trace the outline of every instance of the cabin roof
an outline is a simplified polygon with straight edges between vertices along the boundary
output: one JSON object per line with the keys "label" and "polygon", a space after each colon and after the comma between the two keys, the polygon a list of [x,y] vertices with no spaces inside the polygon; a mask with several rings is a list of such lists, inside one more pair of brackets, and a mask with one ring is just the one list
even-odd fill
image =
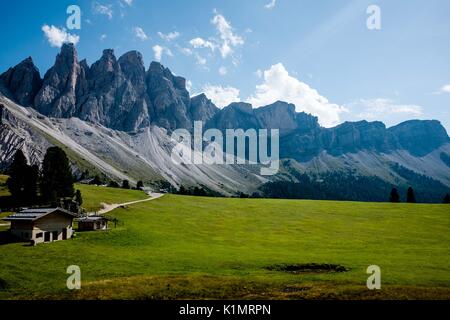
{"label": "cabin roof", "polygon": [[91,222],[103,220],[109,220],[106,217],[102,216],[84,216],[77,219],[78,222]]}
{"label": "cabin roof", "polygon": [[35,221],[44,217],[45,216],[55,212],[60,212],[62,213],[74,217],[78,216],[76,214],[61,208],[39,208],[35,209],[26,209],[11,215],[3,219],[3,220],[8,221]]}

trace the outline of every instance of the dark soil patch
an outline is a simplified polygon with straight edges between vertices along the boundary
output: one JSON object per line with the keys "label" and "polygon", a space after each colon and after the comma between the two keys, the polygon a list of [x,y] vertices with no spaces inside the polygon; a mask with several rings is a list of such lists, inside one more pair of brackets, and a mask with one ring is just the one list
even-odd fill
{"label": "dark soil patch", "polygon": [[325,264],[309,263],[307,264],[282,264],[269,266],[265,269],[272,271],[277,271],[291,273],[295,274],[310,273],[326,273],[345,272],[350,270],[342,265],[330,264]]}

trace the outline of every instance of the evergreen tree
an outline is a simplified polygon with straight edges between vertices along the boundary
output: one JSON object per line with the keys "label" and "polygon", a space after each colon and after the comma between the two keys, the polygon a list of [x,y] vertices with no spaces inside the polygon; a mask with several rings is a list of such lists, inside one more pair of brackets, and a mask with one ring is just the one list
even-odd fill
{"label": "evergreen tree", "polygon": [[79,206],[81,207],[83,203],[82,195],[80,190],[76,190],[75,197],[75,201],[78,205]]}
{"label": "evergreen tree", "polygon": [[103,181],[101,179],[98,175],[96,175],[93,180],[91,180],[89,184],[92,185],[103,185]]}
{"label": "evergreen tree", "polygon": [[407,202],[410,203],[416,203],[416,201],[414,191],[412,187],[409,187],[407,193]]}
{"label": "evergreen tree", "polygon": [[38,194],[39,172],[39,168],[36,164],[32,166],[28,166],[26,169],[26,176],[24,188],[25,194],[28,200],[28,203],[36,203],[38,199]]}
{"label": "evergreen tree", "polygon": [[112,181],[109,182],[108,187],[114,188],[118,188],[120,187],[118,183],[117,182],[112,180]]}
{"label": "evergreen tree", "polygon": [[188,191],[182,184],[178,192],[178,193],[182,195],[187,195],[188,193]]}
{"label": "evergreen tree", "polygon": [[73,178],[68,158],[63,150],[58,147],[51,147],[46,152],[42,166],[41,192],[44,201],[50,202],[54,202],[61,198],[73,198],[74,195]]}
{"label": "evergreen tree", "polygon": [[130,185],[128,180],[123,180],[122,184],[122,188],[125,189],[130,189]]}
{"label": "evergreen tree", "polygon": [[443,203],[446,204],[450,204],[450,194],[447,193],[443,200]]}
{"label": "evergreen tree", "polygon": [[138,181],[137,184],[136,188],[139,190],[142,190],[144,186],[142,181]]}
{"label": "evergreen tree", "polygon": [[35,202],[37,197],[38,168],[35,166],[29,166],[25,157],[22,151],[18,150],[16,153],[12,163],[9,168],[8,173],[10,177],[9,178],[6,183],[11,194],[14,202],[17,204],[31,204]]}
{"label": "evergreen tree", "polygon": [[396,188],[392,188],[390,195],[390,202],[396,203],[400,202],[400,196],[397,189]]}
{"label": "evergreen tree", "polygon": [[10,166],[8,172],[9,178],[6,183],[11,194],[13,198],[18,201],[23,200],[24,195],[25,173],[26,167],[28,166],[27,161],[22,151],[18,150],[15,154],[13,161]]}
{"label": "evergreen tree", "polygon": [[113,188],[118,188],[120,187],[118,183],[116,181],[112,180],[108,183],[108,187]]}

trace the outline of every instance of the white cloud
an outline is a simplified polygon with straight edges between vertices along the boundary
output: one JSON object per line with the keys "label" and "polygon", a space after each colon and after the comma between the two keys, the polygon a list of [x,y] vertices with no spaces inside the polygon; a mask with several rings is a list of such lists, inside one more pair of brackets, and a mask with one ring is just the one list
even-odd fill
{"label": "white cloud", "polygon": [[273,9],[276,5],[276,0],[272,0],[264,6],[266,9]]}
{"label": "white cloud", "polygon": [[240,91],[236,88],[228,86],[224,87],[225,86],[214,86],[208,84],[203,87],[203,91],[208,98],[212,100],[212,101],[217,107],[222,108],[228,105],[233,102],[240,102]]}
{"label": "white cloud", "polygon": [[133,0],[122,0],[123,2],[129,6],[131,6],[133,4]]}
{"label": "white cloud", "polygon": [[155,60],[159,62],[160,61],[161,61],[162,56],[164,49],[163,47],[159,45],[155,45],[154,47],[153,45],[154,56]]}
{"label": "white cloud", "polygon": [[141,27],[135,27],[134,26],[133,31],[135,38],[140,39],[138,40],[145,41],[149,39],[149,38],[145,32]]}
{"label": "white cloud", "polygon": [[340,114],[347,111],[344,107],[329,102],[328,99],[322,96],[314,89],[307,84],[291,76],[282,64],[278,63],[263,72],[263,83],[256,86],[256,92],[246,100],[255,107],[264,106],[275,102],[279,100],[295,104],[297,113],[303,111],[318,116],[321,125],[328,127],[338,124],[340,121]]}
{"label": "white cloud", "polygon": [[154,54],[154,59],[159,62],[161,61],[163,54],[165,54],[171,57],[173,57],[174,56],[171,50],[168,48],[163,47],[159,45],[156,45],[152,47]]}
{"label": "white cloud", "polygon": [[189,48],[181,47],[177,46],[177,47],[181,52],[183,54],[187,56],[194,56],[197,64],[202,66],[206,65],[207,61],[206,58],[203,57],[199,54],[193,50]]}
{"label": "white cloud", "polygon": [[212,42],[208,40],[205,40],[199,37],[190,40],[190,44],[195,48],[207,48],[212,50],[210,51],[214,51],[216,49],[216,45]]}
{"label": "white cloud", "polygon": [[179,46],[179,50],[184,54],[188,56],[192,55],[193,53],[193,51],[189,48],[182,47],[181,49]]}
{"label": "white cloud", "polygon": [[259,78],[262,78],[263,74],[263,71],[259,69],[255,71],[255,75]]}
{"label": "white cloud", "polygon": [[200,37],[194,38],[190,40],[191,46],[196,49],[200,48],[204,48],[209,49],[213,53],[218,49],[221,54],[222,58],[226,58],[231,55],[232,56],[236,48],[245,44],[244,40],[240,35],[235,34],[230,22],[228,22],[224,16],[215,12],[215,14],[211,21],[211,23],[215,26],[218,37],[212,37],[207,40]]}
{"label": "white cloud", "polygon": [[219,74],[223,76],[226,75],[228,71],[226,67],[222,66],[221,66],[218,71],[219,71]]}
{"label": "white cloud", "polygon": [[60,47],[65,43],[70,43],[77,44],[81,38],[77,35],[71,34],[67,32],[65,28],[58,28],[52,25],[53,26],[43,25],[42,29],[49,43],[52,47]]}
{"label": "white cloud", "polygon": [[100,37],[100,41],[104,41],[107,37],[107,35],[106,34],[102,34]]}
{"label": "white cloud", "polygon": [[201,65],[205,65],[207,62],[207,60],[203,57],[197,54],[195,55],[197,64]]}
{"label": "white cloud", "polygon": [[436,94],[441,94],[450,93],[450,84],[445,84],[447,85],[443,85],[439,90],[434,93]]}
{"label": "white cloud", "polygon": [[163,40],[167,41],[171,41],[179,37],[180,35],[180,33],[176,31],[165,34],[161,32],[158,32],[158,34]]}
{"label": "white cloud", "polygon": [[94,2],[92,6],[93,12],[94,14],[98,14],[105,15],[111,20],[113,16],[113,14],[112,5],[103,5],[97,2]]}
{"label": "white cloud", "polygon": [[413,118],[421,118],[423,114],[423,107],[418,105],[408,104],[400,104],[391,99],[381,98],[374,99],[361,99],[345,105],[346,108],[350,111],[347,117],[350,120],[363,120],[374,121],[376,120],[385,122],[388,125],[392,125]]}
{"label": "white cloud", "polygon": [[233,29],[230,23],[226,20],[224,16],[217,13],[212,20],[212,22],[216,27],[220,35],[222,42],[219,49],[223,58],[225,58],[234,52],[234,47],[236,47],[244,44],[243,38],[233,33]]}

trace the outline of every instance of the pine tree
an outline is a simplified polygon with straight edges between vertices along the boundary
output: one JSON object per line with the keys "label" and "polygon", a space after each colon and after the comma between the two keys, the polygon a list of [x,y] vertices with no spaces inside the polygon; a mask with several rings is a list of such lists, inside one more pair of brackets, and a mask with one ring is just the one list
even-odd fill
{"label": "pine tree", "polygon": [[407,193],[407,202],[410,203],[416,203],[416,200],[413,188],[411,187],[409,187]]}
{"label": "pine tree", "polygon": [[137,184],[136,188],[139,190],[142,190],[144,186],[142,181],[138,181]]}
{"label": "pine tree", "polygon": [[36,164],[32,166],[27,166],[26,171],[26,177],[24,187],[25,196],[27,197],[28,201],[28,203],[36,203],[38,199],[38,194],[39,172],[39,168]]}
{"label": "pine tree", "polygon": [[450,204],[450,194],[447,193],[444,198],[443,201],[444,204]]}
{"label": "pine tree", "polygon": [[400,202],[400,196],[397,189],[396,188],[392,188],[390,195],[390,202],[396,203]]}
{"label": "pine tree", "polygon": [[25,157],[22,151],[18,150],[16,153],[12,163],[9,168],[8,173],[10,177],[7,181],[7,185],[10,192],[12,196],[13,200],[16,204],[31,204],[35,202],[37,197],[38,170],[37,166],[29,166]]}
{"label": "pine tree", "polygon": [[79,206],[81,207],[83,203],[82,195],[80,190],[76,190],[75,197],[75,201],[78,205]]}
{"label": "pine tree", "polygon": [[123,180],[122,184],[122,188],[125,189],[130,189],[130,185],[128,180]]}
{"label": "pine tree", "polygon": [[74,195],[73,178],[68,158],[63,150],[58,147],[51,147],[46,152],[42,166],[41,192],[44,201],[49,202],[54,202],[61,198],[73,198]]}

